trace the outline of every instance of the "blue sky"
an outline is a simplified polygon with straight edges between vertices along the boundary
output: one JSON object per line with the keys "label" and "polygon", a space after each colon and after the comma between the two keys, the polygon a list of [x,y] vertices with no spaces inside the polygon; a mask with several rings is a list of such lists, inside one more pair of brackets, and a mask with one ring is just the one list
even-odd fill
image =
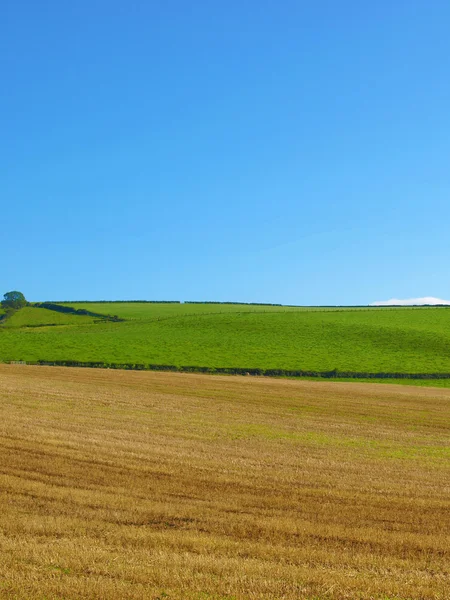
{"label": "blue sky", "polygon": [[0,25],[0,184],[3,254],[0,292],[21,289],[30,300],[125,299],[231,300],[300,304],[364,304],[379,300],[425,296],[450,297],[450,35],[450,4],[445,0],[313,1],[291,0],[165,1],[81,0],[77,2],[8,0],[2,3]]}

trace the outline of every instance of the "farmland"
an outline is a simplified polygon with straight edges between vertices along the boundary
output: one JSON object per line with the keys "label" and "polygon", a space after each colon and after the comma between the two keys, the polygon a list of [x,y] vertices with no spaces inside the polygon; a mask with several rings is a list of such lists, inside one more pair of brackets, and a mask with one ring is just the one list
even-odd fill
{"label": "farmland", "polygon": [[267,369],[291,370],[408,373],[450,373],[450,312],[449,308],[347,309],[306,309],[291,307],[220,304],[98,303],[74,303],[73,308],[109,315],[117,315],[126,320],[122,322],[103,321],[86,316],[66,314],[30,306],[19,311],[0,325],[0,361],[71,361],[125,364],[147,364],[220,368]]}
{"label": "farmland", "polygon": [[20,599],[61,599],[98,598],[216,600],[272,599],[299,600],[445,600],[450,584],[449,511],[450,452],[450,391],[398,386],[137,372],[0,365],[0,476],[1,526],[0,597]]}
{"label": "farmland", "polygon": [[39,308],[31,307],[25,307],[16,312],[4,322],[4,327],[11,328],[34,327],[64,325],[68,326],[73,325],[91,324],[95,321],[92,317],[80,316],[74,316],[69,314],[65,314]]}

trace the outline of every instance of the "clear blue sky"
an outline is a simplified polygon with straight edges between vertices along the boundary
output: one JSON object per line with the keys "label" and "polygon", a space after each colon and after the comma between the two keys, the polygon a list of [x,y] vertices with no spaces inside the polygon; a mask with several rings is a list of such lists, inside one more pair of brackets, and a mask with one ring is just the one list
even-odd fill
{"label": "clear blue sky", "polygon": [[377,300],[423,296],[450,297],[450,5],[448,0],[313,0],[195,0],[76,0],[3,0],[0,12],[0,181],[3,260],[0,292],[19,288],[30,300],[61,299],[128,299],[233,300],[303,304],[364,304]]}

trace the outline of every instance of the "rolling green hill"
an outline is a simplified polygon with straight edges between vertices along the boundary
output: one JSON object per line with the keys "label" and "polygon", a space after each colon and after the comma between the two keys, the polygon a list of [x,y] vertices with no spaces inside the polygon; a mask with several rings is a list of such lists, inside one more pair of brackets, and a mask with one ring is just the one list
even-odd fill
{"label": "rolling green hill", "polygon": [[122,318],[146,320],[150,318],[176,317],[188,315],[197,315],[231,313],[253,313],[315,311],[338,310],[337,308],[303,307],[297,307],[273,305],[209,303],[166,303],[112,302],[93,302],[91,303],[60,303],[64,306],[68,306],[77,309],[83,309],[94,312],[117,315]]}
{"label": "rolling green hill", "polygon": [[126,318],[124,322],[99,321],[87,316],[64,314],[41,308],[27,307],[19,311],[0,325],[0,360],[51,361],[71,361],[125,364],[191,366],[197,367],[283,370],[406,373],[413,374],[450,373],[450,308],[427,308],[305,309],[292,307],[220,304],[94,303],[74,303],[72,307]]}
{"label": "rolling green hill", "polygon": [[91,317],[60,313],[55,311],[28,306],[13,313],[5,322],[3,326],[9,328],[33,327],[56,326],[79,326],[82,324],[92,324],[95,320]]}

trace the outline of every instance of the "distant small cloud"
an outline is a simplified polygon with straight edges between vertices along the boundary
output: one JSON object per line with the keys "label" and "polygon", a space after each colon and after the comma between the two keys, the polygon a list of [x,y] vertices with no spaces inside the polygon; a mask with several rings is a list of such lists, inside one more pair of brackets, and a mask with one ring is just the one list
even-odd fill
{"label": "distant small cloud", "polygon": [[372,306],[406,306],[429,305],[450,305],[450,301],[437,298],[433,297],[421,297],[423,298],[399,299],[394,298],[386,301],[377,301],[370,304]]}

